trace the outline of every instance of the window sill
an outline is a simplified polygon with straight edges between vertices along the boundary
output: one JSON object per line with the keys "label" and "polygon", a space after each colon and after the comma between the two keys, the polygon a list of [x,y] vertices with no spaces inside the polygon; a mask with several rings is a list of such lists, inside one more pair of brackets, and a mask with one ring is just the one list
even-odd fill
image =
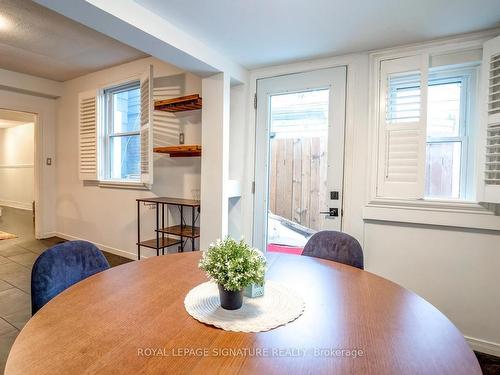
{"label": "window sill", "polygon": [[413,201],[409,200],[375,199],[367,204],[363,210],[363,219],[366,221],[378,221],[402,223],[419,224],[434,226],[442,226],[500,231],[500,216],[497,216],[491,211],[479,204],[474,202],[454,201],[422,200],[417,200]]}
{"label": "window sill", "polygon": [[97,185],[102,188],[110,188],[123,189],[144,190],[150,190],[150,186],[146,184],[140,182],[120,181],[102,180],[104,181],[99,181]]}

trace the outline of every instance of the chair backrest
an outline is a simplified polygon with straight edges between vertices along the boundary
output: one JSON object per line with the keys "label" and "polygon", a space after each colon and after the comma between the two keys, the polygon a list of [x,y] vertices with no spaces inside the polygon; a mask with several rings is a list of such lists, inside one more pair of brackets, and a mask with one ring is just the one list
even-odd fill
{"label": "chair backrest", "polygon": [[316,233],[309,239],[304,248],[302,255],[316,257],[335,261],[362,269],[364,268],[363,259],[363,251],[358,241],[353,237],[345,233],[334,231],[321,231]]}
{"label": "chair backrest", "polygon": [[54,297],[72,285],[94,274],[109,268],[109,264],[100,250],[94,244],[84,241],[69,241],[54,246],[43,252],[37,259],[32,267],[31,284],[32,314],[34,314],[49,301]]}

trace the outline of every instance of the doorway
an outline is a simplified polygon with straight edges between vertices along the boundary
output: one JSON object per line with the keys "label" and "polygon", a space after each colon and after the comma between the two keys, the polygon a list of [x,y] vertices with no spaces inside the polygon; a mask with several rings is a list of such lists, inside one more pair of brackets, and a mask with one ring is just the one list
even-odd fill
{"label": "doorway", "polygon": [[257,80],[256,146],[255,169],[254,236],[254,246],[267,251],[301,254],[304,246],[311,235],[320,230],[342,230],[342,215],[345,111],[346,66]]}
{"label": "doorway", "polygon": [[31,113],[0,109],[0,225],[0,241],[7,239],[18,238],[27,236],[34,237],[35,232],[35,129],[36,115]]}

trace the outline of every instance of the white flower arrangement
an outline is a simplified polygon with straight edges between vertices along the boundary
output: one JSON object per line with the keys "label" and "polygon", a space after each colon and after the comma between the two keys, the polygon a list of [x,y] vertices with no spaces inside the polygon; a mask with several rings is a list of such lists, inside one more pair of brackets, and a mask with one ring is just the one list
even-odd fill
{"label": "white flower arrangement", "polygon": [[263,285],[266,265],[266,260],[264,256],[260,251],[249,246],[243,239],[238,242],[228,236],[223,240],[218,239],[215,244],[211,244],[207,250],[203,252],[203,256],[199,263],[199,267],[206,272],[210,279],[223,286],[226,291],[239,291],[251,284]]}

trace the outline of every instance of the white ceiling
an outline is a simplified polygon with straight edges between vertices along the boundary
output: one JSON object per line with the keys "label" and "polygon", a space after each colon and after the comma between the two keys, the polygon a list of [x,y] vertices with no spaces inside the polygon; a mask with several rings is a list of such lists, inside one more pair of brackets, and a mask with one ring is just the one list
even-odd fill
{"label": "white ceiling", "polygon": [[192,0],[188,1],[134,0],[140,4],[244,66],[250,68],[318,57],[365,51],[421,41],[500,26],[500,0],[250,0]]}
{"label": "white ceiling", "polygon": [[0,0],[0,68],[19,72],[59,81],[65,81],[92,72],[147,56],[139,51],[28,0]]}
{"label": "white ceiling", "polygon": [[12,127],[28,123],[33,123],[35,120],[35,115],[30,113],[22,112],[0,109],[0,129],[5,128]]}

